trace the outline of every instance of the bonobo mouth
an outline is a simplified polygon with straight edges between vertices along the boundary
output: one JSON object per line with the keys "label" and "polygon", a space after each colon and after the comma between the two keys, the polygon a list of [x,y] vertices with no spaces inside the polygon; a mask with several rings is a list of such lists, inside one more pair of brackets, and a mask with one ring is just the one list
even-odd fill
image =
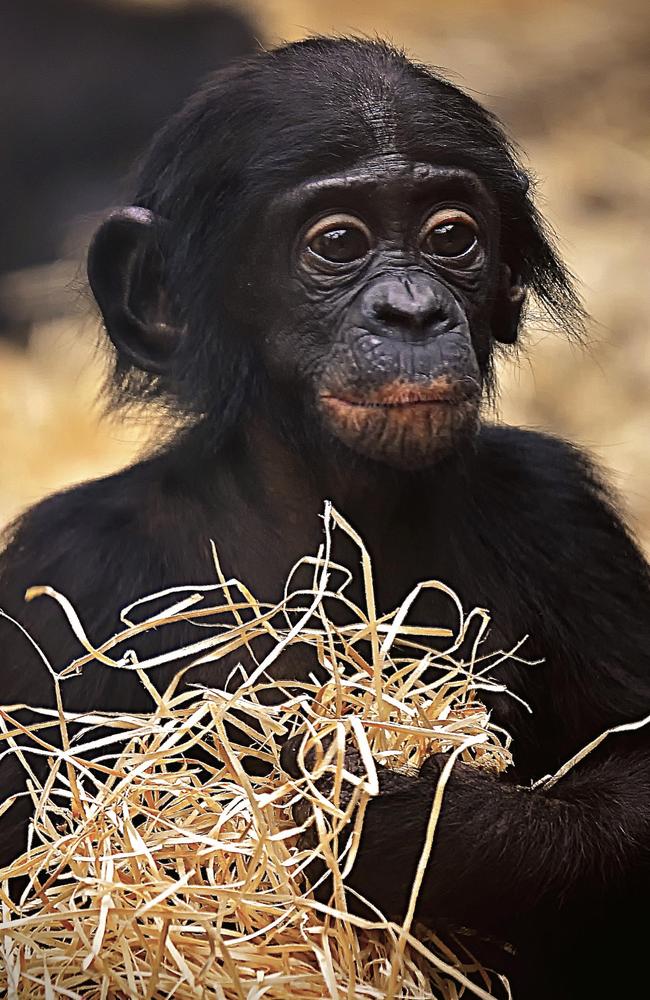
{"label": "bonobo mouth", "polygon": [[362,392],[355,388],[328,388],[319,394],[320,407],[330,430],[350,448],[369,457],[400,468],[413,469],[433,464],[455,447],[459,437],[472,433],[477,429],[480,394],[480,384],[471,377],[455,378],[444,376],[426,382],[396,381]]}
{"label": "bonobo mouth", "polygon": [[466,401],[479,392],[478,383],[473,379],[453,380],[446,376],[424,383],[393,382],[364,393],[348,391],[338,393],[330,392],[323,392],[320,398],[328,404],[359,407],[364,408],[398,408],[438,404],[455,405]]}

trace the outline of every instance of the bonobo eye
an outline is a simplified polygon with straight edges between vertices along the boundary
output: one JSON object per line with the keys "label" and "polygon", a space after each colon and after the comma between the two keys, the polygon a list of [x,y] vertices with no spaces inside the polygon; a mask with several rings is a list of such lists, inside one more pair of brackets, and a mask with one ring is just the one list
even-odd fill
{"label": "bonobo eye", "polygon": [[443,209],[434,213],[426,222],[420,233],[420,242],[424,252],[435,256],[447,258],[460,258],[467,254],[477,246],[478,227],[474,219],[466,213],[456,209]]}
{"label": "bonobo eye", "polygon": [[372,247],[372,237],[370,232],[361,220],[351,215],[339,214],[322,218],[309,229],[304,238],[304,245],[308,253],[332,264],[346,264],[361,260],[366,256]]}

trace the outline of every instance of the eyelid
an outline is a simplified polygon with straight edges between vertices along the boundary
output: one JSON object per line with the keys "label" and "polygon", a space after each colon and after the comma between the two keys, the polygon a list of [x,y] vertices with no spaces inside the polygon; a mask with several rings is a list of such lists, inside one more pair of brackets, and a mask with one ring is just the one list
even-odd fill
{"label": "eyelid", "polygon": [[422,240],[434,229],[441,225],[456,222],[460,222],[469,226],[478,236],[479,232],[479,227],[477,222],[473,217],[463,210],[451,207],[439,209],[432,213],[426,220],[420,230],[419,239]]}
{"label": "eyelid", "polygon": [[303,246],[308,247],[311,242],[318,236],[331,230],[346,228],[355,228],[362,232],[366,237],[371,247],[375,243],[371,231],[359,217],[345,213],[333,213],[333,214],[322,217],[310,226],[306,232],[302,240]]}

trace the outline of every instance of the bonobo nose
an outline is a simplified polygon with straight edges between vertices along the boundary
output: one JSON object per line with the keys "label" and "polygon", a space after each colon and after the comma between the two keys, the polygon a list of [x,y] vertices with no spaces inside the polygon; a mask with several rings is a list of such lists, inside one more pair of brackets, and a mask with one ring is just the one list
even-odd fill
{"label": "bonobo nose", "polygon": [[373,319],[401,334],[419,338],[435,336],[446,329],[449,319],[449,309],[445,307],[445,299],[439,286],[424,275],[406,275],[398,277],[391,276],[377,282],[369,294],[366,305]]}

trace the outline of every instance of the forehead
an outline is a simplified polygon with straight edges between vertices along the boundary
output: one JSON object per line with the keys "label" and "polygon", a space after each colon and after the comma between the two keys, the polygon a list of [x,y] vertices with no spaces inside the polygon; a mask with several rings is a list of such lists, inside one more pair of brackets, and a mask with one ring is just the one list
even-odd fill
{"label": "forehead", "polygon": [[395,202],[398,206],[447,198],[458,198],[489,211],[496,209],[496,202],[480,177],[470,169],[410,159],[398,154],[386,154],[371,157],[349,169],[304,181],[277,195],[270,206],[272,212],[311,212],[334,202],[357,203],[377,203],[380,199],[388,204]]}

